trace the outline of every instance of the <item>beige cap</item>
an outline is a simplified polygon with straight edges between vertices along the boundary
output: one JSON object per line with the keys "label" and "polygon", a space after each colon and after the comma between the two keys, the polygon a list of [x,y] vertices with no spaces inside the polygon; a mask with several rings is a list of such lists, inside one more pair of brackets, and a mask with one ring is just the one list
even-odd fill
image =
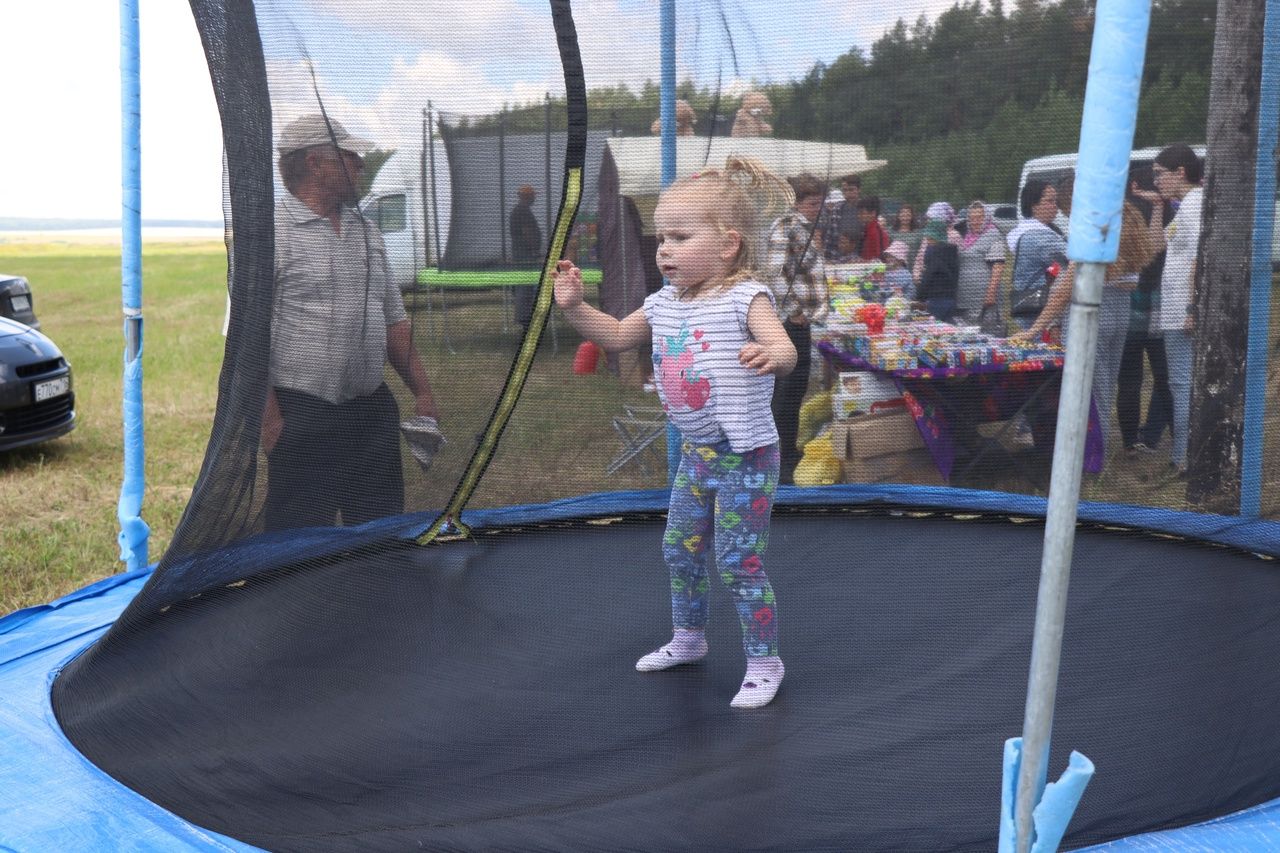
{"label": "beige cap", "polygon": [[326,117],[320,114],[311,114],[294,120],[287,125],[281,134],[277,149],[281,156],[297,151],[318,146],[333,145],[340,149],[352,152],[360,156],[365,156],[376,147],[372,142],[353,136],[335,119]]}

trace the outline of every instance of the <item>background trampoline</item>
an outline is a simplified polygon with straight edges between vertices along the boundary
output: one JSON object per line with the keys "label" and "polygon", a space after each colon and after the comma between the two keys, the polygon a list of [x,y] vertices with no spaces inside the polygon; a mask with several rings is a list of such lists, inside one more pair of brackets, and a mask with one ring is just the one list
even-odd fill
{"label": "background trampoline", "polygon": [[[414,3],[413,16],[440,22],[497,93],[524,93],[523,101],[468,105],[439,87],[428,61],[399,77],[394,99],[369,82],[444,39],[418,21],[391,39],[372,6],[347,9],[281,0],[193,0],[227,140],[230,322],[214,432],[189,507],[158,565],[145,566],[145,527],[125,522],[132,571],[0,621],[0,846],[6,849],[447,850],[1012,850],[1002,743],[1023,731],[1024,703],[1049,509],[1049,452],[1018,454],[1008,445],[947,486],[887,480],[780,489],[766,559],[780,602],[787,679],[776,701],[753,713],[729,708],[743,662],[728,593],[713,580],[708,659],[667,673],[636,673],[633,660],[669,636],[661,551],[667,476],[631,466],[608,478],[611,419],[626,405],[653,404],[640,357],[584,379],[566,371],[573,346],[540,346],[552,309],[548,270],[563,255],[603,267],[589,297],[631,311],[647,282],[638,260],[652,232],[650,195],[619,192],[621,137],[644,136],[660,117],[663,180],[695,171],[726,144],[749,91],[773,98],[773,136],[856,160],[867,192],[932,191],[906,180],[892,143],[856,137],[837,85],[880,98],[874,50],[801,75],[791,51],[858,22],[749,2],[648,7],[513,3],[501,58],[451,3]],[[1206,204],[1205,268],[1238,267],[1195,296],[1215,312],[1198,344],[1188,480],[1095,476],[1067,521],[1071,584],[1049,762],[1053,779],[1077,749],[1098,767],[1079,804],[1037,830],[1063,833],[1062,849],[1270,850],[1280,846],[1279,674],[1272,663],[1280,634],[1280,534],[1270,493],[1275,383],[1269,372],[1278,47],[1238,32],[1280,30],[1280,11],[1221,3],[1212,115],[1234,115],[1255,150],[1242,163],[1228,133],[1209,123],[1207,196],[1249,180],[1245,212]],[[412,200],[423,287],[462,280],[467,293],[437,306],[421,290],[387,284],[382,218],[352,218],[326,325],[393,352],[403,329],[412,357],[387,356],[384,411],[323,421],[289,397],[279,309],[291,265],[309,262],[286,243],[308,218],[289,209],[288,127],[315,116],[337,148],[368,142],[366,165],[417,149],[421,190]],[[1141,56],[1149,11],[1140,3],[1104,0],[1097,8],[1067,1],[1006,18],[1028,28],[1032,13],[1069,22],[1063,64],[1082,100],[1091,39],[1097,36],[1092,99],[1112,27]],[[323,423],[300,460],[316,477],[297,486],[272,459],[269,393],[280,397],[286,423]],[[424,465],[406,439],[379,446],[386,405],[402,420],[424,412],[423,375],[448,442]],[[1105,262],[1106,227],[1115,210],[1079,214],[1071,246],[1081,264]],[[1123,165],[1137,125],[1142,145],[1187,141],[1153,132],[1134,89],[1135,114],[1105,130]],[[522,186],[534,190],[538,261],[530,264],[513,249]],[[431,234],[433,169],[450,176],[448,235]],[[421,117],[428,101],[439,122],[449,164],[429,164]],[[1062,151],[1091,138],[1089,106],[1063,113]],[[538,279],[531,316],[513,317],[502,287]],[[699,112],[695,143],[675,144],[677,94]],[[1077,194],[1093,203],[1106,181],[1083,152]],[[1151,28],[1147,64],[1175,51],[1166,16]],[[1057,449],[1079,478],[1085,416]],[[956,174],[953,201],[974,185],[940,155],[916,175]],[[1039,63],[1009,35],[1007,71]],[[370,485],[356,482],[389,464],[401,479]],[[880,54],[910,41],[903,26],[878,43]],[[319,372],[344,368],[338,353]]]}

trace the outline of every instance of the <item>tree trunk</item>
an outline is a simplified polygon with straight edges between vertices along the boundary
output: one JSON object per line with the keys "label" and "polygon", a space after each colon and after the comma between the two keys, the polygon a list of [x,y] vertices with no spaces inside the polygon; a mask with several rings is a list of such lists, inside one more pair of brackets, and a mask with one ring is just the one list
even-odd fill
{"label": "tree trunk", "polygon": [[1194,291],[1196,326],[1189,435],[1187,499],[1193,507],[1231,515],[1239,512],[1244,401],[1258,116],[1265,0],[1219,0],[1217,12],[1211,80],[1201,242]]}

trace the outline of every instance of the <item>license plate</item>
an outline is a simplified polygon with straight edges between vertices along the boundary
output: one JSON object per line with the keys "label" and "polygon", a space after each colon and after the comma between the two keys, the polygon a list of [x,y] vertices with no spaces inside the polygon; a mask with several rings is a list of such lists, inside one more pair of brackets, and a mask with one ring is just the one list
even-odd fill
{"label": "license plate", "polygon": [[70,389],[70,377],[62,376],[54,379],[36,383],[34,388],[36,403],[67,394]]}
{"label": "license plate", "polygon": [[14,295],[10,297],[12,309],[16,312],[25,312],[31,309],[31,303],[29,295]]}

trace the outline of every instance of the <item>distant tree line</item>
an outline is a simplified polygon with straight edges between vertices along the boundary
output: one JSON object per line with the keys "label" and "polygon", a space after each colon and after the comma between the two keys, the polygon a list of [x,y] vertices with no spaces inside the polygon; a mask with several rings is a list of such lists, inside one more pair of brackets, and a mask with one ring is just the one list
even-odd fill
{"label": "distant tree line", "polygon": [[[922,16],[913,25],[901,20],[866,51],[856,46],[829,64],[817,63],[799,80],[761,87],[773,100],[775,136],[859,144],[874,158],[888,160],[890,165],[867,176],[866,190],[919,203],[937,199],[1013,200],[1022,163],[1031,157],[1076,150],[1094,19],[1090,0],[1018,0],[1008,13],[1001,1],[963,0],[931,22]],[[1216,0],[1154,0],[1135,147],[1158,145],[1173,141],[1204,142]],[[624,85],[589,90],[588,103],[592,127],[626,135],[647,134],[658,113],[659,89],[648,81],[637,92]],[[698,133],[727,133],[740,101],[701,81],[685,80],[677,91],[698,112]],[[459,119],[452,126],[465,134],[492,135],[501,123],[508,133],[542,132],[547,125],[547,102],[510,107],[497,114]],[[563,99],[550,99],[551,128],[563,129],[566,115]]]}

